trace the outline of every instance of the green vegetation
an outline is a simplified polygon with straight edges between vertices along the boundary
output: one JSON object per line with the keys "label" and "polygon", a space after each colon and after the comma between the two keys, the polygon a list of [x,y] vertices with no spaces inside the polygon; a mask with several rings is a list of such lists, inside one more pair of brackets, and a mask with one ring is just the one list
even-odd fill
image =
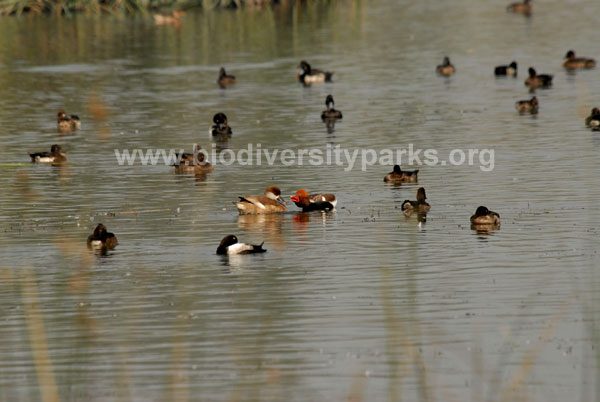
{"label": "green vegetation", "polygon": [[25,13],[40,14],[44,13],[64,15],[80,12],[91,14],[107,13],[114,14],[124,14],[145,13],[152,10],[163,10],[198,7],[207,9],[220,8],[233,8],[264,5],[279,2],[275,0],[0,0],[0,15],[20,15]]}

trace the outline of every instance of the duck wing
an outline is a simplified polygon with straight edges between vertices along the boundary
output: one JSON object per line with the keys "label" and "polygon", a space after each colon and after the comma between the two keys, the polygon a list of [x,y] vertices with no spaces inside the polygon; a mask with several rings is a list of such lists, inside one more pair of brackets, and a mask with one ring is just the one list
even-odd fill
{"label": "duck wing", "polygon": [[239,198],[240,200],[238,204],[243,203],[248,203],[253,205],[259,208],[264,210],[276,208],[279,209],[283,206],[277,201],[265,196],[240,196]]}
{"label": "duck wing", "polygon": [[320,194],[313,194],[309,195],[309,200],[311,203],[322,202],[332,202],[336,200],[336,199],[335,195],[331,194],[324,194],[318,193]]}

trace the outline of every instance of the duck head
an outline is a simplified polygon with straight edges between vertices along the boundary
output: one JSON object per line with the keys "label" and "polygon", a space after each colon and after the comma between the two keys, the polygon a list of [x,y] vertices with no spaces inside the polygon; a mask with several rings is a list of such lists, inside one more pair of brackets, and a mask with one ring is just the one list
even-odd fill
{"label": "duck head", "polygon": [[51,146],[51,154],[52,154],[56,156],[60,155],[64,156],[66,155],[60,146],[61,145],[55,144]]}
{"label": "duck head", "polygon": [[93,232],[93,236],[95,239],[104,240],[107,238],[107,230],[105,226],[101,223],[99,223],[96,227]]}
{"label": "duck head", "polygon": [[443,66],[449,66],[450,64],[450,60],[448,56],[446,56],[445,58],[444,56],[443,62]]}
{"label": "duck head", "polygon": [[596,107],[594,107],[591,111],[591,115],[593,116],[600,115],[600,109]]}
{"label": "duck head", "polygon": [[535,78],[537,74],[535,69],[531,67],[528,69],[529,75],[530,77]]}
{"label": "duck head", "polygon": [[531,98],[530,103],[533,106],[537,106],[539,103],[536,96],[535,96]]}
{"label": "duck head", "polygon": [[299,67],[302,71],[302,74],[310,74],[311,72],[311,66],[304,60],[300,62]]}
{"label": "duck head", "polygon": [[417,201],[425,201],[427,198],[425,193],[425,189],[422,187],[420,187],[417,192]]}
{"label": "duck head", "polygon": [[566,54],[564,58],[570,60],[575,58],[575,52],[573,50],[569,50]]}
{"label": "duck head", "polygon": [[513,61],[509,64],[509,68],[510,66],[511,68],[516,70],[517,68],[517,63],[514,61]]}
{"label": "duck head", "polygon": [[265,190],[264,194],[265,196],[278,202],[283,205],[287,203],[282,199],[281,194],[281,190],[276,186],[270,186]]}
{"label": "duck head", "polygon": [[227,127],[227,116],[223,113],[218,113],[214,115],[213,120],[213,121],[218,128],[221,129],[225,127]]}
{"label": "duck head", "polygon": [[200,144],[195,144],[193,152],[198,162],[204,162],[206,158],[206,152],[205,152]]}
{"label": "duck head", "polygon": [[325,103],[329,111],[330,110],[334,107],[334,100],[331,94],[326,97],[326,99]]}
{"label": "duck head", "polygon": [[238,243],[238,238],[234,235],[228,235],[223,238],[220,243],[217,249],[217,254],[224,255],[222,254],[227,254],[227,248],[232,245]]}
{"label": "duck head", "polygon": [[483,206],[479,206],[476,211],[475,214],[476,217],[481,216],[486,216],[489,214],[489,210],[487,207]]}
{"label": "duck head", "polygon": [[403,173],[400,166],[398,165],[394,165],[393,169],[393,173],[401,175]]}
{"label": "duck head", "polygon": [[226,72],[224,68],[225,67],[221,67],[219,73],[219,78],[225,77],[226,76]]}
{"label": "duck head", "polygon": [[60,110],[57,114],[57,122],[65,121],[69,121],[70,119],[69,117],[64,110]]}
{"label": "duck head", "polygon": [[295,195],[296,196],[291,196],[290,199],[299,206],[306,205],[310,204],[309,203],[309,196],[306,190],[302,189],[298,189]]}

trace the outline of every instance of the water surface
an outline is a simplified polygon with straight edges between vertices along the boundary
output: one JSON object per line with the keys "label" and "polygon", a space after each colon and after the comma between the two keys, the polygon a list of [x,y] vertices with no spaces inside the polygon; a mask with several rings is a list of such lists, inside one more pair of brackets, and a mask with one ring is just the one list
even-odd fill
{"label": "water surface", "polygon": [[[188,12],[181,27],[153,26],[151,18],[2,18],[0,25],[0,233],[1,254],[0,401],[37,400],[54,393],[62,400],[110,401],[187,400],[391,400],[455,401],[472,400],[598,400],[598,260],[600,134],[587,131],[582,120],[600,101],[599,69],[568,74],[561,67],[561,59],[571,47],[583,56],[600,58],[595,25],[600,5],[595,0],[537,2],[531,19],[505,13],[503,2],[365,2],[348,0],[251,11]],[[221,166],[205,177],[175,175],[168,166],[118,166],[113,149],[192,148],[192,144],[212,145],[206,133],[214,113],[225,112],[235,133],[227,146],[235,151],[260,143],[263,148],[407,148],[434,148],[444,157],[453,149],[486,148],[495,150],[495,170],[485,173],[477,166],[420,166],[419,185],[392,187],[381,182],[390,165],[345,171],[343,166]],[[268,184],[277,184],[288,198],[299,188],[336,193],[338,208],[329,214],[291,212],[270,217],[239,217],[233,203],[240,194],[260,194]],[[536,92],[541,104],[538,117],[516,115],[514,101],[531,97],[523,85],[528,66],[555,76],[553,89]],[[214,254],[221,237],[232,233],[247,242],[265,242],[266,255],[222,259]],[[85,248],[85,239],[100,221],[118,235],[120,246],[104,258],[91,255]],[[299,60],[334,71],[334,83],[303,88],[294,78]],[[47,150],[53,142],[62,144],[70,161],[65,168],[28,165],[26,152]],[[425,224],[401,215],[401,202],[415,197],[417,186],[425,186],[432,209]],[[480,204],[502,214],[502,229],[486,234],[470,230],[469,217]],[[55,114],[61,107],[82,117],[83,129],[67,136],[56,133]],[[329,133],[319,117],[329,93],[345,116]],[[493,79],[493,66],[518,61],[520,72],[518,79]],[[222,91],[215,82],[220,65],[238,77],[238,85]],[[435,76],[434,68],[448,54],[458,70],[449,80]]]}

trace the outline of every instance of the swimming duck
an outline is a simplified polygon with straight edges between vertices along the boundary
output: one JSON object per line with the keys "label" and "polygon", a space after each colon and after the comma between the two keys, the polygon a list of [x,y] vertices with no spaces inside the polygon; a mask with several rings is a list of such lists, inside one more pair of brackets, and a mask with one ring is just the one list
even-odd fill
{"label": "swimming duck", "polygon": [[108,232],[106,227],[101,223],[96,227],[91,235],[87,239],[87,244],[88,248],[93,249],[100,249],[107,250],[115,248],[118,244],[117,238],[114,233]]}
{"label": "swimming duck", "polygon": [[426,199],[425,189],[422,187],[417,190],[417,200],[415,201],[405,200],[400,208],[406,213],[410,213],[414,212],[421,213],[427,213],[430,209],[430,205],[425,201]]}
{"label": "swimming duck", "polygon": [[213,136],[222,136],[231,137],[232,133],[232,129],[228,125],[227,116],[223,113],[216,113],[213,118],[214,125],[209,129],[209,133]]}
{"label": "swimming duck", "polygon": [[414,183],[418,181],[418,177],[417,177],[419,170],[411,171],[402,171],[400,165],[394,165],[393,171],[388,174],[384,177],[384,182],[401,183]]}
{"label": "swimming duck", "polygon": [[444,76],[448,76],[452,75],[455,71],[455,67],[450,63],[450,61],[449,57],[444,57],[443,62],[442,64],[437,66],[436,68],[436,72],[441,75]]}
{"label": "swimming duck", "polygon": [[335,109],[334,106],[334,100],[331,94],[326,97],[325,105],[326,103],[327,110],[323,111],[321,115],[322,120],[324,121],[334,119],[340,119],[343,117],[341,111]]}
{"label": "swimming duck", "polygon": [[535,114],[538,112],[538,107],[539,103],[537,99],[538,98],[534,96],[529,100],[521,100],[516,102],[515,105],[517,111],[522,114],[528,113]]}
{"label": "swimming duck", "polygon": [[503,65],[495,67],[494,74],[497,76],[511,76],[516,77],[517,75],[517,63],[514,61],[507,65]]}
{"label": "swimming duck", "polygon": [[530,76],[524,81],[525,85],[530,87],[531,90],[541,87],[543,88],[551,86],[553,77],[552,75],[544,74],[537,75],[535,68],[530,67],[528,71]]}
{"label": "swimming duck", "polygon": [[470,221],[472,225],[496,225],[500,224],[500,215],[497,213],[489,210],[484,206],[479,206],[476,211],[475,214],[470,217]]}
{"label": "swimming duck", "polygon": [[331,194],[313,194],[309,195],[304,189],[299,189],[294,196],[289,197],[296,205],[298,207],[302,208],[302,212],[306,212],[318,210],[330,210],[334,209],[337,203],[335,195]]}
{"label": "swimming duck", "polygon": [[530,15],[532,10],[532,6],[530,2],[530,0],[524,0],[521,2],[517,2],[513,3],[508,6],[507,7],[507,11],[515,13],[518,13],[526,15]]}
{"label": "swimming duck", "polygon": [[269,186],[264,192],[264,196],[247,196],[239,197],[240,201],[235,204],[240,214],[265,214],[283,212],[288,211],[285,202],[281,197],[281,190],[276,186]]}
{"label": "swimming duck", "polygon": [[216,251],[216,255],[235,255],[242,254],[263,253],[268,250],[262,248],[264,242],[259,245],[254,245],[243,243],[239,243],[237,237],[234,235],[228,235],[222,239]]}
{"label": "swimming duck", "polygon": [[154,22],[157,25],[167,25],[180,26],[181,22],[181,18],[186,14],[183,10],[175,10],[170,14],[153,14]]}
{"label": "swimming duck", "polygon": [[233,75],[228,75],[226,72],[224,67],[221,67],[219,73],[218,79],[217,81],[218,85],[222,88],[226,88],[229,85],[235,84],[236,82],[236,77]]}
{"label": "swimming duck", "polygon": [[197,174],[213,172],[214,166],[206,160],[206,156],[201,146],[197,144],[194,149],[194,153],[184,153],[176,155],[178,162],[172,165],[174,168],[175,173],[193,173]]}
{"label": "swimming duck", "polygon": [[596,129],[600,129],[600,109],[596,107],[591,110],[591,114],[585,119],[586,126],[591,127]]}
{"label": "swimming duck", "polygon": [[309,85],[313,83],[330,82],[333,72],[326,72],[316,69],[312,69],[310,65],[305,61],[301,61],[299,67],[301,69],[298,75],[299,81],[305,85]]}
{"label": "swimming duck", "polygon": [[81,121],[77,115],[67,115],[64,110],[60,110],[57,115],[57,127],[59,132],[69,132],[67,131],[77,130],[81,128]]}
{"label": "swimming duck", "polygon": [[65,153],[59,145],[55,144],[51,146],[50,152],[46,152],[30,153],[31,161],[37,163],[59,163],[66,162],[67,158]]}
{"label": "swimming duck", "polygon": [[563,63],[563,67],[567,69],[575,69],[582,68],[587,69],[594,68],[597,62],[593,59],[581,58],[576,58],[574,50],[569,50],[565,56],[565,60]]}

